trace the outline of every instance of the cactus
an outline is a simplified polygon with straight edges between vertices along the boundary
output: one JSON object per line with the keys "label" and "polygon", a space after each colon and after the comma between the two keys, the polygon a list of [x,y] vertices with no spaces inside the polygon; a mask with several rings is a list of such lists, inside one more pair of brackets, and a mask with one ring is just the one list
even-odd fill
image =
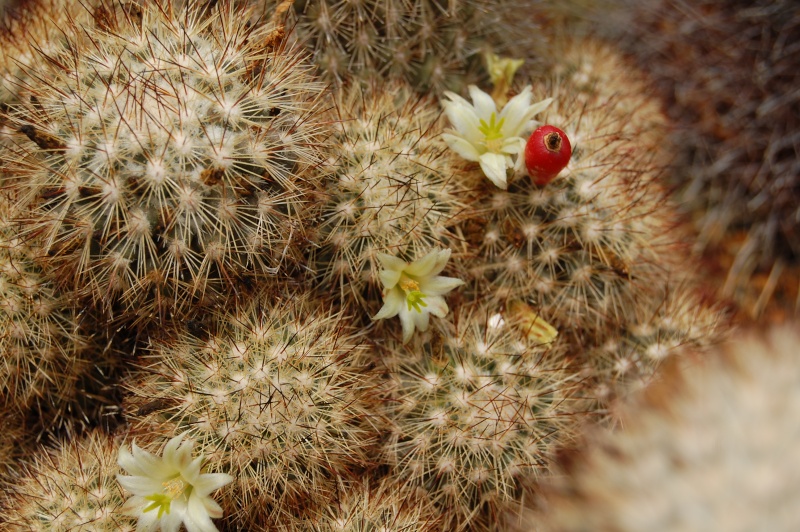
{"label": "cactus", "polygon": [[[13,408],[1,408],[0,413],[0,452],[0,486],[4,490],[13,489],[15,477],[19,475],[21,460],[33,453],[34,444],[37,434],[26,426],[26,418]],[[2,505],[2,498],[0,498],[0,508]]]}
{"label": "cactus", "polygon": [[796,285],[799,229],[797,204],[793,199],[798,194],[798,144],[800,97],[794,89],[800,80],[794,44],[800,36],[800,11],[792,0],[743,2],[738,0],[688,2],[684,0],[656,0],[644,2],[624,2],[616,8],[627,15],[619,26],[609,25],[606,17],[598,24],[617,42],[622,42],[652,78],[676,125],[674,137],[677,157],[672,178],[678,189],[677,196],[692,216],[699,233],[694,246],[717,268],[716,281],[723,296],[735,299],[752,318],[769,311],[779,316],[796,312],[798,289]]}
{"label": "cactus", "polygon": [[117,483],[116,474],[120,472],[117,463],[119,449],[114,440],[103,432],[95,430],[71,441],[60,441],[54,449],[42,452],[32,463],[26,465],[23,472],[14,481],[14,488],[4,492],[0,517],[5,530],[15,531],[32,530],[66,530],[85,531],[94,530],[135,531],[135,522],[118,511],[125,498]]}
{"label": "cactus", "polygon": [[263,526],[267,523],[300,518],[290,512],[332,496],[332,475],[348,476],[355,468],[366,465],[366,454],[375,439],[379,414],[373,403],[374,376],[360,372],[366,361],[364,332],[349,326],[343,316],[315,303],[308,295],[264,293],[249,304],[215,314],[202,331],[180,330],[172,340],[152,346],[140,371],[128,380],[129,396],[126,410],[138,433],[171,434],[186,431],[198,444],[199,454],[205,454],[210,470],[230,473],[236,477],[227,499],[220,501],[237,526]]}
{"label": "cactus", "polygon": [[685,280],[665,287],[661,298],[653,301],[649,310],[641,307],[637,319],[615,333],[607,335],[602,344],[588,349],[583,355],[584,366],[581,372],[585,376],[583,396],[592,402],[591,410],[607,414],[608,422],[613,425],[619,422],[610,408],[618,398],[627,396],[645,387],[658,378],[661,365],[667,360],[677,357],[691,347],[696,353],[707,352],[727,337],[730,326],[730,311],[709,297],[701,296],[702,292],[694,281]]}
{"label": "cactus", "polygon": [[[38,404],[5,409],[31,438],[58,413],[84,415],[84,422],[63,425],[71,440],[1,482],[21,484],[3,499],[0,517],[20,528],[123,529],[132,525],[125,512],[168,529],[198,521],[186,512],[192,493],[202,503],[196,518],[225,530],[401,530],[410,531],[497,530],[505,513],[519,511],[588,418],[615,425],[611,402],[648,383],[681,346],[706,350],[728,323],[716,304],[706,301],[685,241],[690,237],[661,182],[666,163],[666,119],[636,70],[614,50],[591,39],[555,38],[545,59],[553,68],[546,78],[530,77],[539,60],[539,33],[517,41],[510,57],[489,56],[493,95],[471,88],[472,105],[450,92],[437,103],[435,92],[486,77],[476,68],[483,52],[498,52],[524,30],[522,13],[537,19],[544,0],[418,0],[251,0],[65,3],[63,12],[41,23],[34,18],[56,6],[40,0],[20,20],[40,33],[42,45],[16,43],[30,54],[6,69],[8,98],[2,106],[0,272],[4,356]],[[553,101],[537,118],[563,129],[574,155],[551,183],[512,174],[523,167],[519,151],[548,97]],[[127,371],[121,387],[124,421],[116,434],[149,450],[170,438],[161,460],[135,449],[131,455],[92,427],[107,420],[83,411],[83,402],[107,409],[112,382],[103,370],[117,352]],[[474,121],[463,109],[504,105],[522,116]],[[181,477],[151,483],[162,461]],[[444,115],[471,124],[444,136]],[[326,89],[302,48],[307,47],[331,84]],[[170,504],[184,496],[187,507],[169,515]],[[198,452],[176,451],[184,437]]]}
{"label": "cactus", "polygon": [[[468,271],[459,277],[485,278],[479,292],[495,298],[499,307],[510,299],[521,299],[541,311],[543,318],[585,345],[592,345],[606,331],[613,331],[638,317],[641,307],[660,297],[659,290],[672,277],[683,275],[688,265],[677,263],[681,234],[677,216],[659,180],[663,168],[658,144],[665,121],[654,101],[645,94],[634,72],[607,49],[590,40],[578,40],[560,50],[563,69],[553,80],[534,86],[534,101],[553,96],[554,102],[537,119],[563,128],[573,145],[573,156],[565,170],[551,183],[540,188],[524,176],[511,181],[507,190],[500,190],[485,181],[477,170],[464,178],[475,184],[475,195],[459,227],[466,240],[471,259],[463,262]],[[602,76],[613,79],[612,87]]]}
{"label": "cactus", "polygon": [[30,416],[38,430],[51,430],[75,423],[82,424],[91,423],[108,403],[98,392],[108,384],[112,371],[117,364],[116,355],[110,347],[103,348],[102,341],[107,335],[105,331],[90,332],[87,326],[92,320],[87,313],[72,307],[66,297],[58,293],[35,262],[36,251],[19,238],[20,227],[12,221],[10,199],[3,195],[0,199],[0,317],[0,404],[17,414]]}
{"label": "cactus", "polygon": [[25,204],[25,234],[39,237],[61,287],[85,289],[107,309],[119,300],[143,317],[163,318],[235,287],[242,277],[282,273],[304,260],[301,250],[309,199],[321,174],[310,170],[321,159],[319,143],[324,126],[318,119],[322,86],[315,81],[299,53],[276,43],[265,44],[271,29],[247,27],[245,16],[226,3],[208,11],[202,2],[181,9],[168,3],[146,3],[136,18],[127,12],[88,33],[80,25],[66,25],[63,44],[27,71],[31,99],[12,106],[7,119],[19,129],[17,146],[1,155]]}
{"label": "cactus", "polygon": [[797,422],[800,409],[800,383],[796,347],[800,337],[797,330],[787,327],[742,335],[716,352],[666,373],[661,381],[638,397],[620,406],[622,423],[619,431],[589,431],[561,480],[550,482],[542,507],[519,530],[529,530],[534,522],[538,530],[576,531],[580,530],[657,531],[795,530],[800,524],[795,502],[800,494],[800,435]]}
{"label": "cactus", "polygon": [[339,496],[335,502],[305,523],[298,530],[309,530],[315,532],[380,532],[384,531],[405,532],[433,532],[441,529],[440,525],[441,517],[428,499],[405,486],[398,486],[385,481],[375,482],[364,481],[359,483],[339,483]]}
{"label": "cactus", "polygon": [[[542,48],[543,40],[536,30],[536,21],[532,15],[538,4],[508,0],[495,1],[485,0],[361,0],[353,2],[343,2],[328,0],[302,0],[295,3],[288,26],[294,26],[297,40],[307,46],[326,78],[335,81],[355,79],[368,80],[378,77],[402,78],[418,89],[439,91],[445,88],[460,91],[468,84],[486,78],[482,54],[488,52],[504,53],[524,41],[534,60]],[[510,21],[524,9],[531,15],[523,28]]]}
{"label": "cactus", "polygon": [[0,8],[2,19],[0,26],[0,103],[5,104],[20,100],[19,91],[27,84],[36,83],[27,74],[32,66],[40,63],[44,55],[55,52],[60,35],[66,23],[86,24],[91,22],[91,14],[82,0],[32,0],[23,2],[15,2]]}
{"label": "cactus", "polygon": [[426,335],[417,334],[409,344],[403,345],[397,340],[383,341],[378,354],[386,368],[391,384],[390,418],[393,424],[384,447],[384,455],[391,468],[392,477],[424,489],[442,513],[444,530],[453,530],[459,527],[481,530],[492,522],[504,507],[520,497],[520,480],[536,476],[545,470],[556,442],[570,439],[571,393],[576,383],[570,381],[561,344],[544,345],[524,339],[518,327],[521,322],[484,308],[469,310],[464,305],[453,319],[458,326],[448,328],[442,320],[435,322],[433,331]]}
{"label": "cactus", "polygon": [[317,230],[320,246],[311,265],[317,272],[319,286],[342,299],[344,303],[355,301],[364,309],[369,301],[380,301],[377,253],[391,254],[412,261],[435,248],[446,248],[455,237],[449,229],[464,206],[458,198],[464,193],[456,175],[458,167],[452,154],[439,139],[442,125],[438,105],[430,99],[417,96],[405,82],[385,83],[375,82],[367,92],[357,85],[346,88],[341,92],[331,119],[338,119],[332,140],[333,178],[328,184],[321,223]]}

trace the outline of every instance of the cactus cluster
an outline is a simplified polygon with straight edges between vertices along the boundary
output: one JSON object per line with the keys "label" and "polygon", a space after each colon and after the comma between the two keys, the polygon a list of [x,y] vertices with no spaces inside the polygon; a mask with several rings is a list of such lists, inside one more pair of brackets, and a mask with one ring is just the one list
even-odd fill
{"label": "cactus cluster", "polygon": [[432,532],[441,529],[441,517],[430,500],[406,486],[383,482],[372,484],[368,481],[350,483],[340,483],[338,490],[339,495],[333,503],[311,519],[301,524],[300,530],[309,530],[315,532],[374,532],[384,531],[407,532]]}
{"label": "cactus cluster", "polygon": [[338,120],[330,143],[337,149],[332,154],[332,175],[327,187],[317,236],[319,245],[311,264],[322,288],[340,296],[344,302],[355,301],[365,306],[370,294],[376,299],[379,286],[377,253],[385,253],[412,260],[435,248],[445,248],[456,239],[450,230],[464,206],[460,199],[466,189],[457,177],[458,164],[440,138],[442,123],[439,106],[432,98],[417,96],[406,82],[376,83],[366,90],[357,85],[342,90],[330,116],[330,120]]}
{"label": "cactus cluster", "polygon": [[308,170],[321,160],[319,146],[324,126],[317,119],[322,85],[310,77],[310,66],[293,50],[265,45],[270,28],[251,29],[230,4],[207,15],[203,4],[172,13],[173,6],[158,6],[109,16],[89,33],[79,24],[66,24],[61,44],[39,58],[20,82],[29,99],[11,105],[6,120],[19,131],[14,146],[3,152],[2,161],[10,170],[24,209],[25,235],[38,238],[60,285],[87,291],[94,301],[108,306],[120,300],[128,307],[137,307],[141,316],[164,317],[232,288],[241,277],[260,277],[267,273],[284,273],[303,258],[304,222],[310,203],[308,196],[317,186],[320,174]]}
{"label": "cactus cluster", "polygon": [[[330,0],[302,0],[294,3],[290,25],[294,25],[297,39],[307,47],[326,78],[334,81],[369,80],[378,77],[403,78],[420,90],[463,89],[470,83],[486,78],[482,54],[489,52],[505,52],[521,40],[531,47],[531,58],[534,62],[543,40],[535,30],[535,21],[530,13],[529,26],[523,29],[509,21],[521,8],[532,10],[537,4],[512,0],[361,0],[355,2]],[[278,2],[271,0],[270,6]]]}
{"label": "cactus cluster", "polygon": [[584,366],[582,373],[587,377],[583,384],[589,391],[585,397],[594,403],[593,410],[605,412],[619,399],[646,387],[658,377],[661,364],[672,357],[677,357],[690,348],[704,353],[724,338],[729,311],[702,293],[697,285],[689,281],[665,287],[660,298],[661,303],[657,307],[641,313],[637,320],[629,323],[616,334],[610,335],[600,344],[589,349],[582,358]]}
{"label": "cactus cluster", "polygon": [[[173,530],[402,531],[500,530],[504,513],[518,510],[588,418],[615,423],[609,403],[648,381],[681,344],[707,349],[726,324],[716,305],[704,301],[679,219],[663,183],[666,119],[633,67],[609,46],[561,35],[548,45],[551,73],[534,77],[517,62],[537,63],[538,37],[519,40],[512,58],[491,57],[502,72],[482,72],[482,52],[498,52],[526,28],[514,14],[534,15],[547,4],[531,0],[379,0],[82,2],[38,23],[58,2],[42,0],[22,9],[18,24],[36,26],[42,45],[29,44],[23,61],[5,64],[0,215],[0,337],[7,403],[61,405],[59,412],[78,410],[71,396],[104,405],[80,383],[88,374],[121,397],[113,422],[91,415],[55,435],[42,426],[26,432],[30,407],[15,407],[22,435],[56,443],[3,481],[19,485],[0,502],[0,517],[20,528],[124,529],[134,527]],[[526,138],[535,127],[533,118],[554,124],[570,139],[573,156],[548,184],[520,175]],[[493,79],[494,95],[470,85],[471,104],[462,98],[471,80]],[[113,363],[125,369],[118,383],[105,368]],[[170,479],[159,476],[161,463],[170,464]]]}
{"label": "cactus cluster", "polygon": [[[664,126],[662,115],[643,92],[636,76],[624,74],[624,64],[600,44],[583,40],[579,46],[566,47],[562,52],[563,72],[552,82],[535,87],[555,99],[539,120],[559,124],[573,143],[573,156],[560,178],[545,187],[534,186],[526,176],[509,183],[508,190],[500,190],[488,184],[476,173],[475,197],[459,228],[475,260],[464,261],[470,275],[481,274],[486,283],[479,289],[502,304],[510,299],[521,299],[544,312],[542,318],[590,343],[601,331],[613,331],[638,318],[666,282],[686,269],[675,263],[680,232],[674,212],[665,204],[667,195],[659,181],[663,169],[657,144]],[[610,69],[617,73],[616,79],[603,79]]]}
{"label": "cactus cluster", "polygon": [[0,404],[11,415],[28,415],[34,420],[32,424],[41,427],[69,425],[72,421],[84,422],[91,411],[105,402],[97,394],[104,385],[103,381],[117,364],[115,350],[102,343],[108,340],[106,331],[91,331],[92,318],[83,309],[75,308],[65,296],[59,293],[36,262],[37,250],[19,237],[20,225],[13,220],[11,199],[3,195],[0,199],[0,324]]}
{"label": "cactus cluster", "polygon": [[36,0],[28,2],[12,2],[4,8],[0,3],[0,10],[3,10],[3,20],[0,26],[0,90],[0,103],[6,104],[20,100],[20,91],[25,83],[35,83],[35,79],[28,76],[29,68],[38,62],[42,56],[54,52],[58,47],[58,42],[63,28],[67,23],[86,24],[92,20],[91,13],[80,0]]}
{"label": "cactus cluster", "polygon": [[0,511],[0,518],[7,530],[17,531],[30,530],[111,530],[124,532],[136,530],[135,522],[118,511],[124,500],[124,495],[116,479],[119,446],[102,431],[94,430],[72,441],[61,441],[50,451],[37,457],[35,461],[26,465],[25,469],[14,482],[13,489],[5,490]]}
{"label": "cactus cluster", "polygon": [[391,429],[383,451],[396,479],[421,488],[443,509],[444,529],[454,529],[466,522],[478,529],[486,528],[505,506],[520,496],[520,480],[536,476],[548,461],[557,442],[569,440],[572,390],[575,386],[564,364],[563,348],[526,340],[518,320],[507,319],[488,308],[468,309],[463,307],[452,317],[457,326],[446,328],[442,322],[427,335],[417,334],[407,346],[391,340],[382,345],[379,352],[390,376]]}

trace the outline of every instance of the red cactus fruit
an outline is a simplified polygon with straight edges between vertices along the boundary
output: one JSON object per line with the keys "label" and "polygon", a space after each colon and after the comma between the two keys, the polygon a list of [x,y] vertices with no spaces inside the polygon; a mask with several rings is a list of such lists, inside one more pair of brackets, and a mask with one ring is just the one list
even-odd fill
{"label": "red cactus fruit", "polygon": [[549,125],[545,125],[538,128],[531,134],[525,149],[525,162],[529,174],[535,184],[541,186],[546,185],[554,179],[569,162],[572,152],[570,141],[564,132],[559,128]]}

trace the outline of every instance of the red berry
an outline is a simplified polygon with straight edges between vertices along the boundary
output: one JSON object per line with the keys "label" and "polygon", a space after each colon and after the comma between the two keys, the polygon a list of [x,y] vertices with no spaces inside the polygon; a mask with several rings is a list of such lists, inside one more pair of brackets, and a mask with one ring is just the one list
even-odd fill
{"label": "red berry", "polygon": [[572,153],[570,141],[564,132],[559,128],[549,125],[545,125],[536,129],[530,136],[525,149],[525,161],[528,172],[535,184],[542,186],[547,184],[553,180],[569,162]]}

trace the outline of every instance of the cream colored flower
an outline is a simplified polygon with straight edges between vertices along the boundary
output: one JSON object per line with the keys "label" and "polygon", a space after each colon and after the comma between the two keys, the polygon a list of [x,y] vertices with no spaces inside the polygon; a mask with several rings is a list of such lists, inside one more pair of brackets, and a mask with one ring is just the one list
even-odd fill
{"label": "cream colored flower", "polygon": [[438,275],[444,268],[451,254],[451,249],[435,250],[410,264],[399,258],[381,253],[377,256],[384,269],[379,274],[383,287],[384,304],[373,320],[389,318],[399,315],[402,324],[404,344],[410,339],[417,327],[422,331],[428,330],[430,313],[438,317],[443,317],[450,311],[442,295],[465,283],[462,280]]}
{"label": "cream colored flower", "polygon": [[177,532],[183,522],[188,532],[216,532],[217,528],[210,519],[223,516],[223,510],[209,494],[234,480],[231,476],[223,473],[205,474],[200,473],[203,457],[192,458],[193,441],[189,440],[182,443],[184,435],[171,438],[165,447],[161,458],[153,455],[132,444],[132,453],[122,447],[118,460],[119,465],[132,476],[117,475],[118,482],[133,495],[121,508],[125,513],[138,518],[137,531],[152,531]]}
{"label": "cream colored flower", "polygon": [[499,113],[495,102],[492,97],[472,84],[469,89],[473,104],[452,92],[444,92],[449,101],[443,101],[445,112],[454,128],[442,134],[449,147],[467,160],[478,162],[485,175],[497,186],[503,189],[507,188],[506,168],[515,168],[516,162],[513,156],[518,156],[523,153],[526,141],[522,134],[532,128],[530,122],[534,116],[545,109],[551,103],[552,97],[531,105],[532,89],[527,85],[522,91],[508,102]]}

